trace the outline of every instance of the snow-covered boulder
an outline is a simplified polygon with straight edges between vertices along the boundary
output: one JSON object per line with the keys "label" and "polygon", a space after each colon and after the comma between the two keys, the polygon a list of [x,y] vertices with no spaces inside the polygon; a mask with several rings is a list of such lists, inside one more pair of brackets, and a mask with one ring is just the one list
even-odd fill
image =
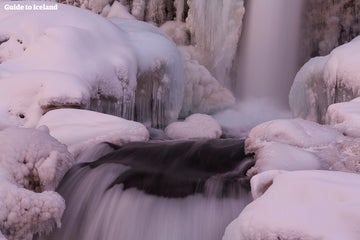
{"label": "snow-covered boulder", "polygon": [[256,199],[245,208],[237,219],[236,219],[228,226],[222,240],[258,240],[301,239],[305,240],[309,239],[337,240],[340,239],[355,240],[359,239],[360,235],[357,224],[360,220],[360,210],[358,203],[360,200],[360,176],[356,174],[326,171],[306,171],[286,172],[270,171],[255,176],[251,181],[251,185],[253,194]]}
{"label": "snow-covered boulder", "polygon": [[360,145],[360,138],[355,138],[347,137],[330,126],[322,125],[310,121],[299,119],[290,119],[286,120],[275,120],[261,124],[251,130],[245,144],[245,151],[248,153],[255,153],[255,166],[247,172],[251,176],[269,170],[290,170],[288,171],[318,169],[344,171],[349,172],[360,172],[360,153],[359,149]]}
{"label": "snow-covered boulder", "polygon": [[[160,124],[165,125],[176,119],[180,111],[183,97],[183,74],[181,58],[174,43],[156,28],[145,23],[124,19],[121,25],[121,20],[112,22],[87,10],[65,5],[58,4],[58,10],[50,11],[17,11],[7,11],[3,9],[7,2],[0,2],[1,19],[0,26],[0,125],[6,126],[11,125],[31,127],[35,126],[42,114],[54,108],[73,107],[92,109],[132,119],[136,116],[140,122],[155,119],[153,125]],[[26,5],[37,4],[53,5],[57,3],[26,1]],[[151,115],[144,120],[143,115]],[[25,5],[24,1],[16,4]]]}
{"label": "snow-covered boulder", "polygon": [[313,58],[304,65],[297,74],[291,89],[289,99],[292,112],[295,117],[300,117],[309,120],[316,121],[320,123],[324,123],[327,109],[330,104],[341,102],[348,101],[360,95],[360,71],[358,65],[360,58],[360,36],[350,42],[334,49],[330,54],[326,56]]}
{"label": "snow-covered boulder", "polygon": [[145,126],[140,123],[109,115],[86,110],[72,109],[58,109],[47,112],[39,121],[38,126],[46,125],[50,131],[50,135],[68,146],[69,150],[75,157],[84,150],[102,142],[107,142],[119,145],[134,141],[147,141],[149,138],[149,134]]}
{"label": "snow-covered boulder", "polygon": [[165,134],[171,139],[181,139],[202,138],[219,138],[222,133],[221,127],[217,121],[209,115],[201,114],[193,114],[188,117],[182,122],[176,122],[172,123],[165,128]]}
{"label": "snow-covered boulder", "polygon": [[54,191],[59,182],[65,173],[70,167],[73,161],[72,157],[65,146],[50,136],[47,127],[41,127],[40,130],[19,128],[8,128],[0,132],[0,199],[0,231],[4,234],[6,238],[14,240],[25,239],[31,240],[34,233],[39,232],[50,231],[55,225],[61,227],[61,217],[65,208],[65,203],[62,197]]}
{"label": "snow-covered boulder", "polygon": [[348,136],[356,137],[360,137],[360,98],[356,98],[351,101],[333,104],[328,107],[326,114],[325,123],[334,126],[338,130],[344,134]]}

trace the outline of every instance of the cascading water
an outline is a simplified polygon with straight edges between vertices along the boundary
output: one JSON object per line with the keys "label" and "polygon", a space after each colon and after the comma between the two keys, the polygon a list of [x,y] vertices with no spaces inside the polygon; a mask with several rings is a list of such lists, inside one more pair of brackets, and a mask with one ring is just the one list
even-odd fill
{"label": "cascading water", "polygon": [[244,140],[218,140],[167,142],[133,143],[124,146],[91,163],[82,163],[72,168],[62,182],[58,190],[66,200],[67,207],[62,220],[63,227],[44,239],[58,240],[62,239],[71,240],[156,240],[162,239],[181,240],[219,240],[224,233],[226,227],[252,199],[249,193],[249,179],[246,175],[246,171],[254,164],[250,156],[244,155]]}
{"label": "cascading water", "polygon": [[257,98],[264,98],[281,108],[288,108],[288,96],[291,85],[299,66],[299,48],[300,30],[303,1],[275,0],[269,1],[255,0],[247,1],[246,11],[243,30],[238,53],[239,59],[239,67],[237,73],[237,96],[243,101],[248,101]]}

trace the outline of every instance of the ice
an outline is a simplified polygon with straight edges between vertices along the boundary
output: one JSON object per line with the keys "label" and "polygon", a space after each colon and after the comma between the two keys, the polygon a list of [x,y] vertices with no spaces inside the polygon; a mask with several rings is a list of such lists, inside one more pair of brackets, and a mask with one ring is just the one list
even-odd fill
{"label": "ice", "polygon": [[[58,11],[30,11],[25,14],[18,11],[5,11],[2,6],[6,3],[1,3],[1,13],[6,12],[0,24],[0,81],[2,85],[0,106],[1,126],[13,125],[30,127],[35,126],[41,115],[54,108],[71,107],[90,109],[144,122],[154,126],[164,126],[177,118],[180,111],[183,97],[183,71],[181,59],[175,45],[160,30],[145,23],[128,20],[113,20],[117,25],[102,17],[85,10],[60,4]],[[126,9],[118,3],[114,3],[108,14],[117,16],[126,14]],[[11,94],[19,90],[22,94],[16,94],[18,99],[13,100]],[[86,1],[86,4],[102,4],[102,2]]]}
{"label": "ice", "polygon": [[162,32],[157,28],[147,23],[133,20],[114,18],[110,20],[128,33],[129,42],[133,48],[138,61],[138,69],[136,98],[137,112],[137,120],[146,124],[151,123],[153,127],[163,127],[177,118],[182,106],[182,102],[184,97],[184,71],[181,57],[174,43]]}
{"label": "ice", "polygon": [[231,92],[231,91],[222,86],[211,74],[206,68],[193,58],[188,52],[188,48],[183,46],[180,50],[183,60],[184,64],[185,76],[185,83],[184,98],[181,112],[180,116],[187,116],[193,113],[203,113],[212,114],[218,111],[226,108],[231,106],[235,104],[235,98]]}
{"label": "ice", "polygon": [[49,131],[45,126],[37,130],[33,129],[15,128],[8,128],[0,132],[0,142],[2,143],[0,147],[0,177],[1,181],[0,188],[0,229],[7,239],[26,239],[31,240],[34,233],[39,232],[48,232],[55,226],[60,227],[62,214],[65,208],[65,203],[62,197],[54,191],[60,181],[73,162],[73,158],[67,150],[66,146],[60,143],[49,135]]}
{"label": "ice", "polygon": [[134,141],[147,141],[149,137],[149,134],[145,126],[140,123],[124,119],[114,116],[104,114],[91,111],[74,109],[60,109],[47,112],[39,121],[38,126],[46,125],[50,130],[50,135],[68,146],[70,152],[76,157],[84,151],[102,142],[106,142],[121,145]]}
{"label": "ice", "polygon": [[340,239],[355,240],[359,238],[359,233],[357,223],[360,219],[360,209],[357,204],[360,200],[360,177],[356,174],[338,172],[322,171],[307,171],[285,172],[274,171],[272,172],[265,172],[254,177],[251,182],[253,191],[257,192],[256,200],[249,204],[242,212],[239,217],[232,222],[227,228],[223,240],[240,240],[251,239],[258,240],[265,239],[269,240],[286,239],[302,239],[307,240],[313,239],[336,240]]}
{"label": "ice", "polygon": [[308,61],[300,70],[297,74],[290,91],[289,101],[292,112],[295,117],[299,117],[317,122],[324,123],[326,111],[330,104],[341,102],[348,101],[360,95],[360,73],[357,65],[360,58],[360,38],[358,37],[350,42],[336,48],[328,56],[314,58]]}
{"label": "ice", "polygon": [[172,123],[165,128],[165,132],[167,136],[171,139],[180,139],[203,138],[219,138],[222,133],[221,127],[217,121],[209,115],[201,114],[193,114],[188,117],[182,122],[176,122]]}
{"label": "ice", "polygon": [[233,63],[240,36],[242,25],[242,21],[245,11],[243,0],[214,1],[202,0],[191,0],[187,2],[190,7],[186,21],[187,26],[191,34],[192,43],[199,54],[199,58],[197,59],[201,64],[206,66],[215,78],[224,86],[231,87],[230,77]]}
{"label": "ice", "polygon": [[348,136],[356,137],[360,137],[360,98],[356,98],[348,102],[345,102],[333,104],[328,107],[326,114],[325,123],[333,126],[344,134]]}

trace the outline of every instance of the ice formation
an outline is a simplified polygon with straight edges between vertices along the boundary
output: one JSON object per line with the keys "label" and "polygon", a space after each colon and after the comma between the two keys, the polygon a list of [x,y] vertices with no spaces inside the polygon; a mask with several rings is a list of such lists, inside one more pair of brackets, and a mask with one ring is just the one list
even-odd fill
{"label": "ice formation", "polygon": [[204,138],[219,138],[222,133],[221,127],[215,119],[208,115],[197,113],[199,114],[193,114],[189,116],[182,122],[174,122],[168,125],[165,129],[165,134],[171,139],[181,139]]}
{"label": "ice formation", "polygon": [[192,45],[194,45],[199,57],[197,60],[202,64],[205,65],[214,76],[223,86],[230,87],[232,86],[231,80],[231,73],[237,48],[241,33],[242,25],[242,20],[245,13],[244,0],[213,1],[203,0],[188,0],[189,9],[188,16],[186,20],[186,23],[191,34]]}
{"label": "ice formation", "polygon": [[[150,27],[146,23],[136,22],[121,25],[130,27],[118,27],[105,18],[96,15],[86,10],[59,4],[58,11],[28,11],[26,15],[19,11],[5,11],[1,2],[2,12],[6,12],[0,24],[0,71],[1,95],[0,114],[4,119],[0,125],[17,125],[30,127],[35,125],[42,114],[50,109],[62,107],[69,107],[88,108],[132,119],[135,117],[141,121],[145,118],[153,125],[165,125],[176,118],[181,108],[183,91],[182,63],[175,45],[158,30]],[[12,99],[14,91],[19,91],[18,85],[22,93],[17,101]],[[153,106],[156,110],[148,108],[143,102]],[[135,103],[140,97],[142,102]],[[143,114],[151,115],[143,118]],[[144,92],[151,92],[144,96]]]}
{"label": "ice formation", "polygon": [[8,128],[0,132],[0,150],[1,154],[0,159],[0,176],[1,180],[0,189],[0,229],[3,235],[8,239],[16,240],[25,239],[31,240],[34,233],[50,231],[55,224],[59,228],[61,225],[61,217],[65,207],[65,203],[62,197],[54,191],[59,182],[72,163],[72,157],[65,146],[50,136],[46,127],[43,127],[38,130],[33,129],[13,128]]}
{"label": "ice formation", "polygon": [[178,116],[181,109],[184,95],[184,71],[181,58],[176,48],[175,44],[171,42],[167,36],[157,28],[147,23],[133,20],[115,18],[110,19],[117,26],[127,32],[127,36],[129,43],[133,48],[137,61],[138,66],[137,81],[137,87],[135,96],[136,106],[136,120],[155,127],[162,127],[175,120]]}
{"label": "ice formation", "polygon": [[149,134],[145,126],[140,123],[127,120],[118,117],[100,113],[85,110],[71,109],[58,109],[47,112],[39,121],[38,126],[46,125],[50,131],[50,135],[68,146],[70,152],[76,157],[84,150],[102,142],[107,142],[119,145],[134,141],[147,141],[149,137]]}
{"label": "ice formation", "polygon": [[192,58],[188,51],[186,51],[190,48],[185,47],[181,47],[180,51],[182,55],[185,74],[185,81],[184,98],[180,115],[184,117],[189,115],[193,113],[203,113],[212,114],[227,107],[229,107],[235,104],[235,98],[231,92],[231,91],[221,85],[211,74],[207,69],[196,60]]}
{"label": "ice formation", "polygon": [[341,239],[354,240],[359,239],[359,234],[357,222],[360,220],[360,210],[357,203],[360,201],[360,175],[340,172],[320,171],[310,171],[282,172],[275,172],[266,172],[256,176],[251,181],[252,189],[256,194],[257,198],[244,209],[238,218],[233,221],[227,228],[222,240],[244,240],[248,239],[259,240],[265,239],[269,240],[286,239],[313,239],[336,240]]}
{"label": "ice formation", "polygon": [[322,123],[325,123],[325,116],[327,109],[330,104],[341,102],[348,101],[360,95],[360,72],[358,68],[358,62],[360,58],[360,38],[358,37],[348,43],[336,48],[327,56],[314,58],[307,62],[300,70],[296,76],[290,92],[289,100],[291,109],[294,116]]}
{"label": "ice formation", "polygon": [[313,122],[300,119],[291,119],[287,120],[275,120],[261,124],[251,130],[246,141],[246,153],[255,153],[255,166],[249,171],[249,175],[254,175],[269,170],[304,170],[319,169],[352,172],[360,172],[360,163],[359,161],[360,153],[359,149],[360,139],[344,136],[331,126],[321,125]]}
{"label": "ice formation", "polygon": [[333,104],[328,107],[326,114],[325,123],[333,126],[345,135],[355,137],[360,137],[360,98],[356,98],[348,102],[345,102]]}

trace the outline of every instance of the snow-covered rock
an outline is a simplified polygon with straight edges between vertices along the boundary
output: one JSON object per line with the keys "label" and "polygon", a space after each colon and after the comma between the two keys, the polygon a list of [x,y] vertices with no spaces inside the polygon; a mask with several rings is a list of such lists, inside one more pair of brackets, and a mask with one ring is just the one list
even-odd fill
{"label": "snow-covered rock", "polygon": [[261,124],[251,130],[245,144],[245,151],[248,153],[255,153],[255,166],[247,172],[251,176],[269,170],[307,170],[316,169],[333,170],[351,172],[360,172],[360,153],[359,149],[360,143],[360,139],[356,138],[346,137],[330,126],[322,125],[309,121],[300,119],[289,119],[287,120],[275,120]]}
{"label": "snow-covered rock", "polygon": [[360,98],[356,98],[351,101],[333,104],[328,107],[326,114],[325,123],[334,126],[338,130],[344,134],[348,136],[356,137],[360,137]]}
{"label": "snow-covered rock", "polygon": [[336,48],[328,56],[313,58],[304,65],[297,74],[290,91],[289,101],[292,112],[295,117],[300,117],[309,120],[316,121],[321,123],[325,123],[325,116],[328,106],[334,103],[348,101],[360,95],[360,71],[358,67],[358,63],[360,58],[360,36],[350,42]]}
{"label": "snow-covered rock", "polygon": [[193,114],[188,117],[182,122],[176,122],[172,123],[165,128],[165,134],[171,139],[181,139],[202,138],[219,138],[222,133],[221,127],[217,121],[209,115],[201,114]]}
{"label": "snow-covered rock", "polygon": [[149,134],[145,126],[140,123],[123,119],[118,117],[86,110],[72,109],[58,109],[47,112],[39,121],[38,126],[46,125],[50,131],[50,135],[68,146],[70,152],[76,157],[84,150],[102,142],[107,142],[119,145],[134,141],[147,141],[149,138]]}
{"label": "snow-covered rock", "polygon": [[[115,24],[110,21],[87,10],[65,5],[58,4],[58,11],[29,11],[25,14],[21,11],[4,11],[4,1],[0,5],[1,13],[6,12],[0,23],[0,107],[1,125],[11,125],[31,127],[35,126],[41,115],[50,109],[69,106],[83,108],[88,108],[132,119],[136,116],[142,121],[142,114],[148,114],[154,111],[159,117],[155,121],[163,121],[162,126],[176,119],[181,108],[183,93],[183,72],[181,59],[175,45],[155,27],[150,28],[146,23],[125,19],[123,24]],[[35,2],[27,1],[26,4],[55,4],[48,2]],[[14,91],[21,91],[14,99]],[[151,101],[156,111],[148,106]],[[144,94],[144,92],[152,92],[152,94]],[[142,96],[135,96],[135,89],[137,94]],[[139,112],[134,112],[135,107]]]}
{"label": "snow-covered rock", "polygon": [[357,223],[360,221],[360,209],[357,203],[360,201],[360,176],[356,174],[338,172],[322,171],[304,171],[288,172],[270,171],[255,176],[251,181],[252,190],[253,194],[256,199],[245,208],[237,219],[236,219],[228,226],[222,240],[246,240],[251,239],[255,240],[302,239],[306,240],[309,239],[338,240],[338,239],[357,240],[360,236]]}
{"label": "snow-covered rock", "polygon": [[65,203],[62,197],[54,191],[59,182],[65,173],[70,167],[73,161],[72,155],[68,152],[66,146],[60,143],[49,135],[49,130],[45,127],[41,127],[40,130],[19,128],[8,128],[0,132],[0,181],[0,231],[9,239],[17,240],[22,239],[26,239],[31,240],[34,233],[39,232],[50,231],[54,225],[61,227],[61,217],[65,208]]}

